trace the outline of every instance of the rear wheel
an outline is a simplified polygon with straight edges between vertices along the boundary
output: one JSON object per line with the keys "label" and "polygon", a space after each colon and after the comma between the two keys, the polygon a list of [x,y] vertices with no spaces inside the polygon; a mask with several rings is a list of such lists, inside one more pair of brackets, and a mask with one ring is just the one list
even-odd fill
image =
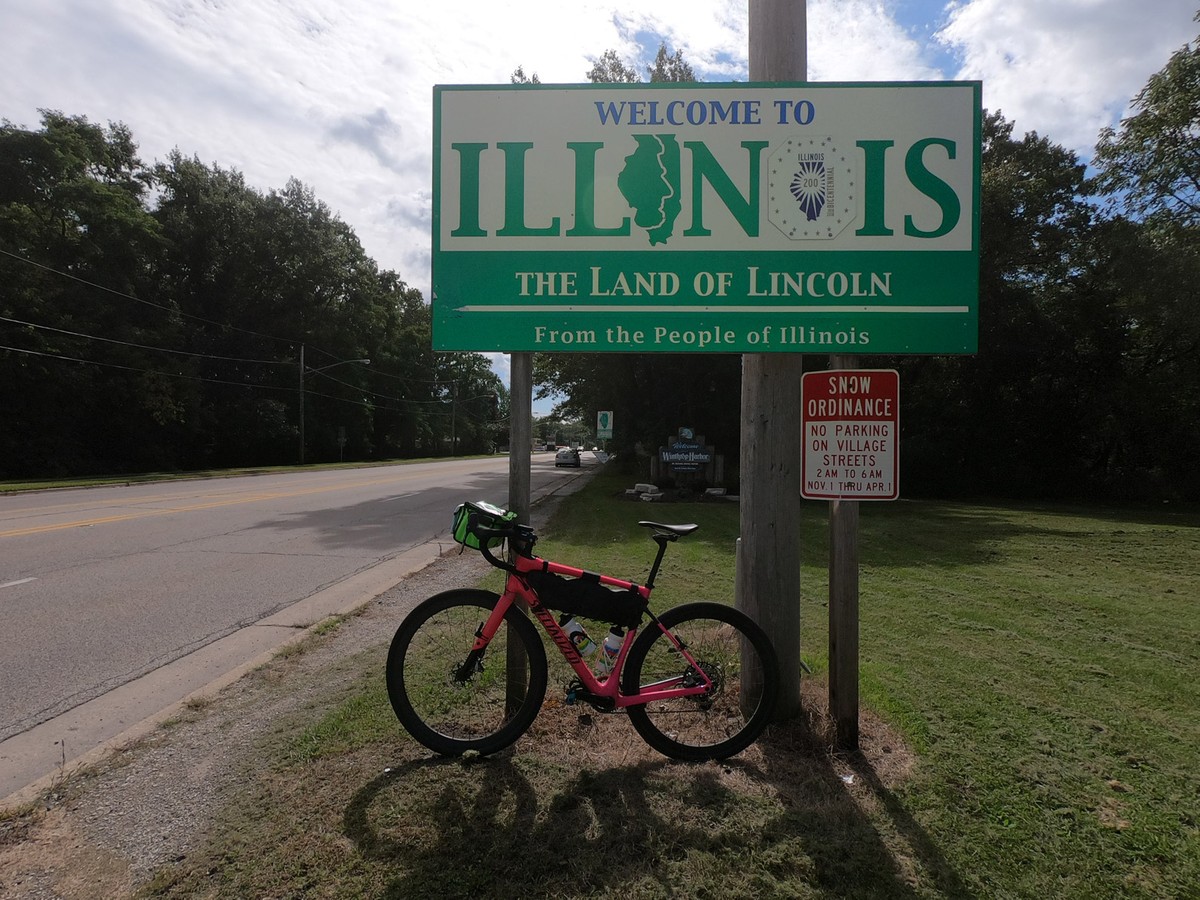
{"label": "rear wheel", "polygon": [[[470,750],[487,755],[511,744],[530,726],[540,708],[547,684],[547,666],[544,649],[533,624],[519,609],[510,608],[488,648],[476,659],[469,658],[477,631],[500,599],[495,593],[478,590],[454,590],[436,595],[420,603],[402,622],[391,643],[385,672],[389,699],[400,722],[417,741],[437,753],[456,756]],[[524,649],[521,665],[510,672],[510,643]]]}
{"label": "rear wheel", "polygon": [[[705,694],[627,706],[629,719],[642,738],[653,748],[670,757],[692,761],[726,758],[743,750],[759,736],[770,720],[779,690],[777,661],[770,639],[756,623],[738,609],[714,603],[693,603],[670,609],[658,621],[675,636],[713,685]],[[622,675],[622,693],[639,693],[656,684],[669,683],[686,686],[703,683],[703,679],[661,629],[651,623],[632,645]]]}

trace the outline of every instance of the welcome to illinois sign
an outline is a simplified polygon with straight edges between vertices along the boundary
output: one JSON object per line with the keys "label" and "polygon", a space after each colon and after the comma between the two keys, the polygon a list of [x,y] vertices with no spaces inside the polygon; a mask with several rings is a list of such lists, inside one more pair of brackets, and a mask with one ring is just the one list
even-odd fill
{"label": "welcome to illinois sign", "polygon": [[974,353],[977,345],[981,92],[978,81],[880,84],[722,84],[439,86],[434,88],[433,305],[435,349],[491,351]]}

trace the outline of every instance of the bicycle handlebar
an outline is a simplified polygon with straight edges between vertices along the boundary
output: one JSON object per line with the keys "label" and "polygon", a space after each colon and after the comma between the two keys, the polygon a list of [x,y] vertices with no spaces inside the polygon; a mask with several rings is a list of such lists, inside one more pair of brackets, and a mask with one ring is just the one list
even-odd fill
{"label": "bicycle handlebar", "polygon": [[536,541],[536,534],[531,527],[515,523],[509,523],[500,528],[490,528],[479,525],[477,518],[473,513],[469,519],[471,532],[479,539],[479,549],[486,560],[495,567],[511,572],[516,572],[516,567],[492,554],[489,545],[491,539],[499,539],[508,541],[510,547],[516,554],[529,556]]}

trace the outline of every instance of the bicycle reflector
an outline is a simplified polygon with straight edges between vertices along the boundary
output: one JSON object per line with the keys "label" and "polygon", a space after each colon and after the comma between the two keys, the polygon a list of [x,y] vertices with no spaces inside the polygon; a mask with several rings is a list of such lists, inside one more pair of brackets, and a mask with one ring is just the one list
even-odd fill
{"label": "bicycle reflector", "polygon": [[496,529],[516,520],[517,514],[482,501],[461,503],[454,511],[452,533],[457,542],[470,549],[479,550],[485,542],[489,549],[502,543],[504,539],[494,537],[482,539],[475,533],[474,528]]}

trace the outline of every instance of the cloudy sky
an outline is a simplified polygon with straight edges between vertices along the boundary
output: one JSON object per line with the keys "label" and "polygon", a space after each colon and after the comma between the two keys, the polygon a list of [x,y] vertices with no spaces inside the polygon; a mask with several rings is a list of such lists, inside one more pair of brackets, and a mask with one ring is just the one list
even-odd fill
{"label": "cloudy sky", "polygon": [[[747,80],[747,0],[528,0],[512,3],[478,0],[0,0],[0,118],[36,129],[41,107],[130,126],[145,162],[164,158],[172,148],[245,174],[249,183],[265,192],[297,177],[353,227],[370,256],[428,295],[433,84],[505,83],[518,65],[547,83],[583,81],[593,59],[610,47],[643,71],[662,41],[685,54],[703,80]],[[1197,0],[808,0],[809,73],[812,81],[981,79],[984,107],[1001,110],[1019,132],[1036,131],[1089,159],[1099,128],[1117,122],[1147,79],[1200,30],[1194,19]]]}

